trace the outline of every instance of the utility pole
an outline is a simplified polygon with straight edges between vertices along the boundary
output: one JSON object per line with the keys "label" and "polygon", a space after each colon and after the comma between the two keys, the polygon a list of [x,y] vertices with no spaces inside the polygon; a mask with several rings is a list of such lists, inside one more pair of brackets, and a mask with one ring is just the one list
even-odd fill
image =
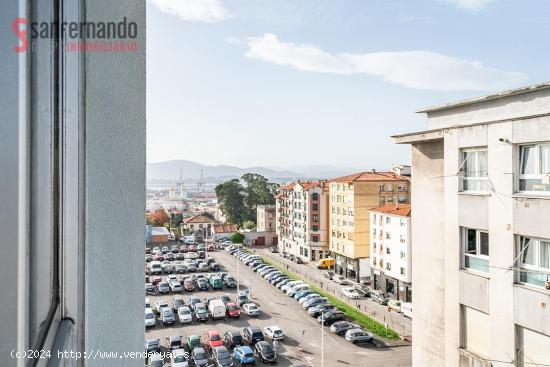
{"label": "utility pole", "polygon": [[321,315],[321,367],[324,367],[324,311]]}

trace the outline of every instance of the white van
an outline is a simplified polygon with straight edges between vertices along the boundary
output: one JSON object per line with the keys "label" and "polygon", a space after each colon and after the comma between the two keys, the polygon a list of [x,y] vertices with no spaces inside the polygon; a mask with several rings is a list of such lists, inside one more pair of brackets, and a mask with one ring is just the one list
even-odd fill
{"label": "white van", "polygon": [[222,300],[218,299],[214,299],[209,302],[209,306],[208,307],[210,315],[211,315],[212,319],[216,320],[217,319],[221,319],[225,318],[226,309],[225,305]]}
{"label": "white van", "polygon": [[159,261],[151,261],[149,264],[149,274],[157,274],[157,275],[162,273],[162,263]]}
{"label": "white van", "polygon": [[406,303],[402,303],[401,307],[401,311],[403,315],[412,319],[412,303],[408,302]]}

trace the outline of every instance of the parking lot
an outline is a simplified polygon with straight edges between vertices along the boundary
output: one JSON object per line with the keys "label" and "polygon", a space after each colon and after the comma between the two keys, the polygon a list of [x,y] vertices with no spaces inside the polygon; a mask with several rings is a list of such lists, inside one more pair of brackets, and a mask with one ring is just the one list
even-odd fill
{"label": "parking lot", "polygon": [[[343,337],[337,336],[330,332],[328,327],[322,328],[315,318],[309,316],[299,303],[270,284],[233,256],[222,250],[208,253],[222,267],[221,271],[229,273],[239,279],[240,289],[249,289],[251,301],[258,305],[261,311],[258,317],[248,316],[242,313],[239,319],[208,320],[202,324],[195,320],[190,324],[181,325],[177,322],[172,326],[162,326],[158,319],[156,326],[145,331],[145,339],[158,338],[164,347],[166,338],[172,335],[180,335],[184,339],[191,335],[202,335],[210,330],[216,330],[221,334],[228,330],[241,330],[248,326],[256,326],[262,329],[267,326],[278,325],[283,331],[286,337],[279,344],[277,352],[277,366],[322,366],[322,350],[324,350],[324,366],[411,366],[411,346],[391,347],[381,347],[376,343],[354,345],[346,341]],[[227,295],[233,300],[237,297],[237,290],[224,287],[220,290],[214,290],[186,292],[181,293],[187,305],[190,295],[196,295],[202,299]],[[178,293],[159,296],[148,296],[152,305],[159,299],[166,300],[170,305],[174,297],[181,297]],[[324,349],[320,348],[324,341]]]}

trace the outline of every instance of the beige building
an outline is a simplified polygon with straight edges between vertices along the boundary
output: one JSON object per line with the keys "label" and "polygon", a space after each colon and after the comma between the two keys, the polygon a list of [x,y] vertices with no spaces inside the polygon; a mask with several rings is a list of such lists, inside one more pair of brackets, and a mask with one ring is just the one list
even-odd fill
{"label": "beige building", "polygon": [[257,208],[257,223],[256,227],[258,232],[272,232],[276,230],[276,205],[258,205]]}
{"label": "beige building", "polygon": [[427,113],[427,130],[395,136],[396,143],[412,145],[412,203],[411,232],[414,249],[412,253],[414,294],[413,336],[412,354],[414,367],[436,366],[447,367],[529,367],[550,366],[550,82],[529,87],[430,108],[418,112]]}
{"label": "beige building", "polygon": [[280,250],[301,258],[304,262],[315,261],[327,256],[329,251],[327,239],[328,233],[328,195],[326,182],[313,181],[297,181],[280,187],[276,199],[277,233]]}
{"label": "beige building", "polygon": [[212,229],[214,224],[220,224],[215,220],[208,216],[201,214],[196,215],[183,219],[183,228],[189,230],[194,233],[200,233],[204,239],[212,237]]}
{"label": "beige building", "polygon": [[378,172],[374,171],[362,172],[330,180],[329,214],[330,220],[330,249],[336,260],[335,272],[356,281],[370,275],[370,265],[368,260],[370,253],[370,219],[369,210],[378,207],[390,204],[400,204],[409,203],[409,177],[399,175],[393,172]]}

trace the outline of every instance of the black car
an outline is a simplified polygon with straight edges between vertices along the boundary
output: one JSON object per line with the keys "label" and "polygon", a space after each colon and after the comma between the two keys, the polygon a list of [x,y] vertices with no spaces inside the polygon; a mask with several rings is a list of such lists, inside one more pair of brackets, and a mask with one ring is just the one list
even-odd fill
{"label": "black car", "polygon": [[213,271],[219,271],[220,269],[220,268],[219,264],[218,264],[214,262],[212,263],[210,263],[209,266],[212,272]]}
{"label": "black car", "polygon": [[313,317],[317,317],[321,315],[321,314],[330,310],[336,309],[337,308],[333,305],[329,303],[330,304],[322,304],[315,306],[311,307],[308,311],[309,315]]}
{"label": "black car", "polygon": [[323,322],[322,321],[323,316],[324,318],[324,324],[325,326],[329,326],[335,323],[335,322],[345,320],[345,315],[340,311],[336,309],[337,310],[330,310],[321,315],[317,318],[319,323]]}
{"label": "black car", "polygon": [[297,264],[303,264],[303,260],[300,258],[302,257],[296,256],[294,260]]}
{"label": "black car", "polygon": [[231,298],[229,296],[225,295],[221,296],[219,298],[224,304],[224,305],[230,302],[232,302]]}
{"label": "black car", "polygon": [[229,288],[236,288],[237,284],[236,280],[231,276],[227,276],[223,278],[223,281],[226,287]]}
{"label": "black car", "polygon": [[237,330],[228,330],[230,331],[226,331],[223,335],[223,339],[224,343],[227,348],[232,349],[236,347],[244,345],[243,340],[241,333]]}
{"label": "black car", "polygon": [[274,253],[278,253],[278,249],[275,247],[270,247],[269,250],[269,252]]}
{"label": "black car", "polygon": [[356,324],[346,321],[340,321],[336,322],[330,326],[330,331],[333,332],[338,335],[345,335],[346,332],[351,329],[355,329],[360,328],[360,326]]}
{"label": "black car", "polygon": [[258,342],[264,340],[264,336],[260,328],[254,326],[250,326],[243,329],[243,339],[247,344],[252,345],[253,345]]}
{"label": "black car", "polygon": [[272,346],[266,341],[260,341],[255,344],[255,345],[253,349],[254,352],[262,362],[263,363],[272,363],[276,361],[276,357],[275,352]]}

